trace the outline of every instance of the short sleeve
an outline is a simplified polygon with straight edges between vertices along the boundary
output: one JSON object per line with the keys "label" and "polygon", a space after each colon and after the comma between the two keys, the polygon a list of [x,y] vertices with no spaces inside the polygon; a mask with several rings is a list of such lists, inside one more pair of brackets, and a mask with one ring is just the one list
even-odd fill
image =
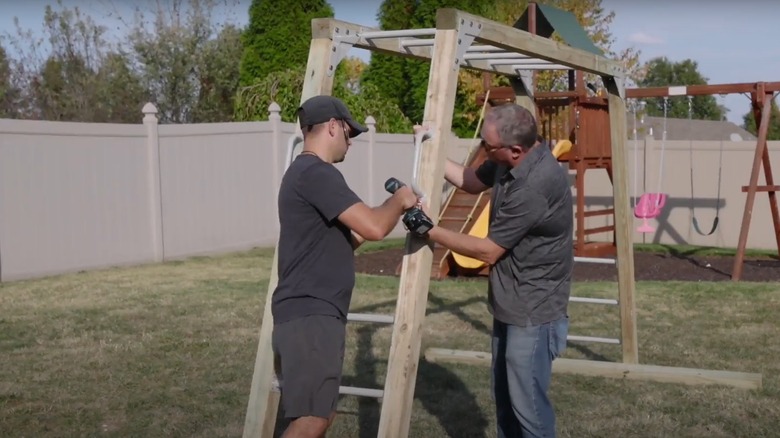
{"label": "short sleeve", "polygon": [[545,197],[536,191],[520,187],[515,189],[510,187],[502,202],[498,207],[494,220],[489,229],[488,238],[501,247],[509,249],[517,245],[523,237],[541,221],[548,209],[548,203]]}
{"label": "short sleeve", "polygon": [[332,221],[348,208],[357,203],[362,201],[348,186],[342,174],[332,165],[322,163],[314,165],[303,174],[298,187],[300,195],[317,209],[328,221]]}
{"label": "short sleeve", "polygon": [[491,160],[485,160],[475,171],[475,175],[485,186],[491,187],[494,185],[495,177],[498,168],[498,164]]}

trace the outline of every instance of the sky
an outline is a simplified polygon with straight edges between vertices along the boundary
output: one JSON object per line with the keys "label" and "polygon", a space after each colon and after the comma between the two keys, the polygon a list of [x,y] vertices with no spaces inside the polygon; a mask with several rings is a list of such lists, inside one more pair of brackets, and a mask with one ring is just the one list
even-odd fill
{"label": "sky", "polygon": [[[605,11],[615,11],[615,17],[610,27],[617,51],[631,46],[641,51],[640,61],[644,62],[654,57],[665,56],[675,62],[690,58],[698,63],[699,72],[712,84],[770,81],[780,81],[780,46],[776,42],[780,32],[772,30],[780,14],[780,0],[744,0],[740,1],[712,0],[601,0]],[[22,28],[37,31],[41,28],[45,4],[56,4],[54,0],[27,0],[23,2],[0,1],[0,35],[15,34],[14,17],[18,17]],[[127,5],[156,4],[156,0],[119,1],[103,0],[61,0],[66,7],[78,6],[100,23],[112,29],[121,29],[114,12],[109,18],[108,13],[117,10],[126,18],[131,18],[132,10]],[[337,19],[368,26],[377,26],[376,15],[382,0],[330,0]],[[729,109],[727,116],[729,120],[741,125],[743,116],[750,108],[748,96],[736,94],[716,98]],[[231,21],[246,24],[250,0],[223,0],[219,11]],[[367,61],[371,53],[360,49],[352,49],[347,56],[356,56]],[[111,4],[122,5],[116,10]]]}

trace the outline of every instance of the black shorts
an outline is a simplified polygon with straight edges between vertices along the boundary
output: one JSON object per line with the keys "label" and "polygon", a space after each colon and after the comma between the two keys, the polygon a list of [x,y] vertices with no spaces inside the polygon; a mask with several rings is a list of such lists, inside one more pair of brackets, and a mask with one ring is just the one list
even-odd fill
{"label": "black shorts", "polygon": [[281,404],[285,419],[307,416],[327,418],[336,410],[341,380],[345,345],[345,322],[332,316],[311,315],[305,317],[297,318],[274,326],[272,341],[273,349],[278,358],[280,370],[278,375],[281,391]]}

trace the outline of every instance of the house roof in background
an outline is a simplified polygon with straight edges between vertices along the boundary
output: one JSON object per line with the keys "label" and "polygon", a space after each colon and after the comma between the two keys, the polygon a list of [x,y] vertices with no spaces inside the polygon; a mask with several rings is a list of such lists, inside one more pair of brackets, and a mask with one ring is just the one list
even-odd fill
{"label": "house roof in background", "polygon": [[[685,141],[689,140],[698,141],[753,141],[757,140],[756,136],[731,121],[695,120],[668,118],[666,122],[667,140],[674,141]],[[638,117],[636,126],[638,138],[651,138],[658,140],[663,140],[664,121],[663,117],[652,117],[646,116],[643,120]],[[629,139],[633,139],[633,124],[632,117],[629,113],[627,128]]]}

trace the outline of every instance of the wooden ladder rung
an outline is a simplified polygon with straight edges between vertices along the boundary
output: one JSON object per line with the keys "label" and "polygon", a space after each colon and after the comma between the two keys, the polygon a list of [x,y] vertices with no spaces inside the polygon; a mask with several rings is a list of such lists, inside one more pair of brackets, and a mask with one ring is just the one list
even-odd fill
{"label": "wooden ladder rung", "polygon": [[463,216],[465,217],[444,217],[440,218],[440,221],[447,221],[466,222],[470,220],[471,218],[467,216]]}
{"label": "wooden ladder rung", "polygon": [[607,232],[614,232],[615,228],[614,225],[613,225],[602,227],[590,229],[585,229],[584,232],[585,235],[597,234]]}
{"label": "wooden ladder rung", "polygon": [[394,315],[373,314],[369,314],[349,313],[347,318],[349,322],[364,322],[371,323],[394,324]]}
{"label": "wooden ladder rung", "polygon": [[615,212],[614,209],[606,209],[602,210],[585,211],[583,214],[584,217],[592,217],[606,215],[614,215]]}
{"label": "wooden ladder rung", "polygon": [[[348,395],[362,397],[375,398],[382,399],[384,391],[382,389],[366,388],[347,386],[339,386],[339,395]],[[283,382],[279,380],[277,376],[274,376],[272,381],[271,390],[273,392],[279,393]]]}
{"label": "wooden ladder rung", "polygon": [[339,394],[344,395],[349,395],[361,397],[376,398],[381,399],[383,396],[383,390],[379,389],[365,388],[346,386],[340,386],[339,390]]}

